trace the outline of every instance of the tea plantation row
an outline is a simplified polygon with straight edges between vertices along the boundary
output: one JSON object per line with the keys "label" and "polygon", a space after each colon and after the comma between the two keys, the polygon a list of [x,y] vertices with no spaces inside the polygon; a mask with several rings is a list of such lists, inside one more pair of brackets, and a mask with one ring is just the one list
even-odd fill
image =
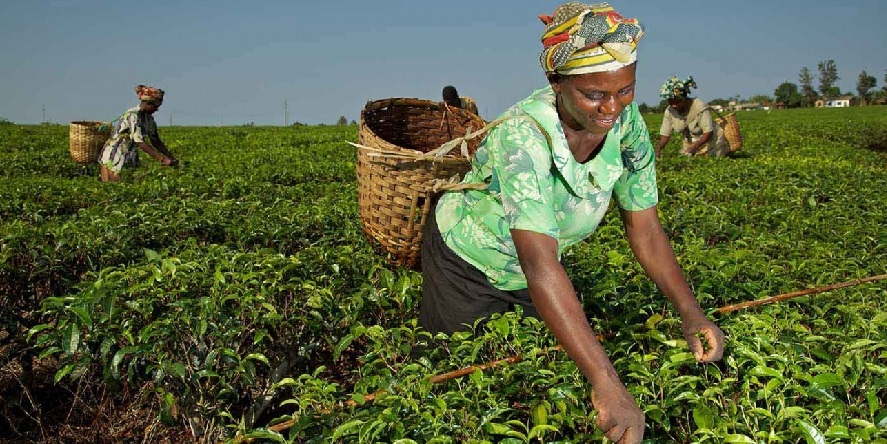
{"label": "tea plantation row", "polygon": [[[149,159],[114,186],[98,182],[96,170],[74,164],[68,157],[66,127],[1,125],[0,150],[6,162],[0,180],[0,393],[7,402],[0,411],[0,438],[37,440],[100,430],[107,439],[294,442],[599,442],[586,381],[543,325],[508,314],[492,321],[482,335],[432,339],[415,326],[422,275],[390,266],[366,241],[358,219],[354,168],[357,127],[257,128],[161,128],[161,136],[184,163],[179,169],[164,168]],[[567,251],[566,266],[597,331],[610,334],[604,344],[629,389],[647,413],[649,442],[887,442],[887,292],[883,283],[872,283],[718,316],[728,340],[724,361],[716,364],[696,365],[681,338],[677,317],[633,259],[615,212],[610,213],[594,238]],[[703,306],[712,312],[725,305],[887,272],[887,162],[881,153],[865,148],[877,129],[887,127],[887,112],[876,107],[740,114],[745,148],[731,159],[683,158],[673,143],[658,166],[661,217],[688,278]],[[430,377],[508,357],[516,361],[435,384]],[[655,135],[661,116],[647,118]]]}

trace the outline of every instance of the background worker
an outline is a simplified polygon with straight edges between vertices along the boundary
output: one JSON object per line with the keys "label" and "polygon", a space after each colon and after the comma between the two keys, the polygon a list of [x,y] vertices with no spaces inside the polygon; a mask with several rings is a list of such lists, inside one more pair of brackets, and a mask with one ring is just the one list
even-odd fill
{"label": "background worker", "polygon": [[476,115],[479,115],[477,106],[474,100],[470,97],[460,97],[455,87],[450,85],[443,87],[442,95],[444,103],[449,106],[466,110]]}
{"label": "background worker", "polygon": [[101,166],[101,180],[115,182],[120,180],[120,172],[126,166],[138,167],[139,163],[139,150],[143,151],[166,167],[178,165],[178,160],[167,148],[160,138],[153,115],[163,103],[164,93],[162,89],[139,85],[134,88],[140,101],[139,105],[124,112],[120,119],[116,121],[110,138],[105,144],[98,160]]}
{"label": "background worker", "polygon": [[672,133],[680,133],[682,141],[681,154],[688,156],[706,154],[713,157],[720,157],[729,153],[729,146],[722,129],[715,121],[710,108],[707,103],[698,98],[689,97],[691,88],[697,88],[696,83],[692,76],[683,81],[673,76],[665,82],[660,91],[660,96],[669,102],[660,129],[660,135],[656,150],[657,157],[661,156],[661,151],[668,143]]}

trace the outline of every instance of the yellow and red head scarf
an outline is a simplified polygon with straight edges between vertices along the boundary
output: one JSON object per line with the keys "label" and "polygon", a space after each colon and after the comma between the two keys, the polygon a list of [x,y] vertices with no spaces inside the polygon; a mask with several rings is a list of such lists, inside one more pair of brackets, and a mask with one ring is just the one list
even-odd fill
{"label": "yellow and red head scarf", "polygon": [[590,5],[579,2],[568,2],[557,7],[553,15],[540,15],[539,17],[546,26],[541,38],[543,49],[540,60],[543,70],[548,74],[556,73],[566,75],[572,75],[615,70],[635,62],[637,55],[637,44],[644,34],[644,26],[636,19],[623,17],[607,3],[598,3]]}
{"label": "yellow and red head scarf", "polygon": [[135,91],[140,101],[150,102],[151,103],[158,104],[162,103],[165,92],[161,89],[139,84],[141,85],[135,86]]}

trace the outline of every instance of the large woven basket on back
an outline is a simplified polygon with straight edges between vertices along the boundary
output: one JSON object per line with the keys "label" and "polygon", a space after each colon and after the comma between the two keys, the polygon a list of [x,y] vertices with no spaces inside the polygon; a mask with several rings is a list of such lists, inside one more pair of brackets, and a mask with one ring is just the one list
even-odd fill
{"label": "large woven basket on back", "polygon": [[738,121],[735,113],[731,113],[725,116],[719,116],[716,121],[723,129],[726,138],[730,148],[730,153],[735,152],[740,150],[742,146],[742,138]]}
{"label": "large woven basket on back", "polygon": [[76,163],[85,164],[93,163],[97,161],[105,142],[110,138],[111,130],[110,125],[104,122],[84,121],[76,121],[70,123],[69,136],[69,149],[71,157]]}
{"label": "large woven basket on back", "polygon": [[439,156],[422,156],[422,153],[432,153],[443,145],[483,128],[486,122],[478,116],[460,109],[445,107],[436,102],[407,98],[393,98],[367,102],[360,115],[357,171],[359,211],[363,229],[371,242],[389,255],[391,263],[416,269],[419,264],[422,232],[427,217],[439,192],[458,182],[469,168],[469,157],[479,145],[480,137],[466,141],[462,149],[455,149]]}

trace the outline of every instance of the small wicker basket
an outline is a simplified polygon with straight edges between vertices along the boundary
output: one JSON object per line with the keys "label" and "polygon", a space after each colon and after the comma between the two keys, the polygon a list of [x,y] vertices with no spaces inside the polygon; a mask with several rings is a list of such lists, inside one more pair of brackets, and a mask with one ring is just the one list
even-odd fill
{"label": "small wicker basket", "polygon": [[357,156],[358,202],[362,227],[370,242],[389,254],[391,263],[416,269],[419,265],[423,227],[439,191],[454,187],[442,187],[441,184],[455,185],[470,168],[470,156],[481,142],[479,137],[463,141],[466,150],[455,150],[439,156],[423,156],[419,153],[429,153],[458,138],[465,138],[470,132],[482,129],[486,122],[478,116],[463,110],[444,106],[437,102],[407,98],[392,98],[367,102],[360,116]]}
{"label": "small wicker basket", "polygon": [[110,138],[111,130],[111,126],[105,122],[85,121],[76,121],[70,123],[69,138],[70,138],[69,149],[71,157],[75,162],[82,164],[89,164],[97,161],[105,142]]}

